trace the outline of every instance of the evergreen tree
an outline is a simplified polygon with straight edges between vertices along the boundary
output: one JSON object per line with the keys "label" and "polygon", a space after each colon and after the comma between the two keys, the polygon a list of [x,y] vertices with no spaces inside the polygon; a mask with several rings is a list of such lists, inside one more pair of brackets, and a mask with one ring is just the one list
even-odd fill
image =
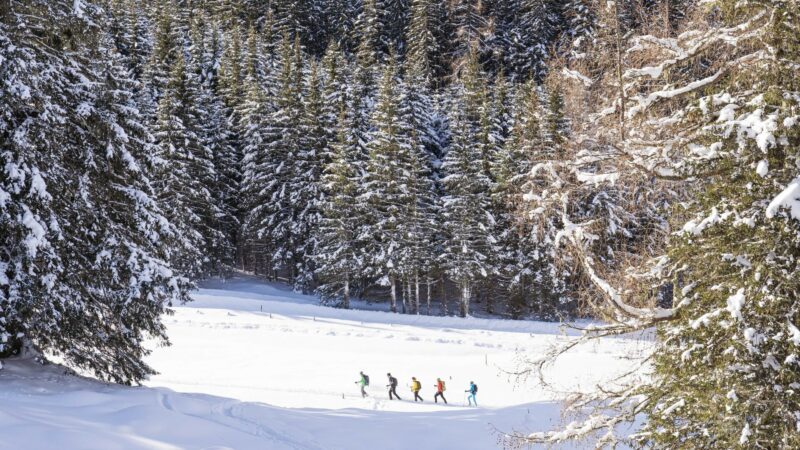
{"label": "evergreen tree", "polygon": [[122,383],[138,382],[154,371],[142,361],[148,352],[142,343],[150,337],[166,342],[165,330],[160,318],[169,303],[187,300],[188,282],[164,262],[182,236],[162,215],[149,181],[153,159],[144,122],[133,101],[136,86],[109,36],[104,34],[104,20],[94,6],[75,7],[74,2],[36,1],[0,6],[0,54],[5,62],[0,70],[0,89],[6,94],[0,98],[0,153],[5,170],[0,177],[0,306],[0,355],[17,350],[21,341],[38,351],[63,357],[67,363],[94,372],[98,377]]}
{"label": "evergreen tree", "polygon": [[400,94],[397,88],[398,83],[395,65],[393,61],[386,68],[382,79],[378,101],[372,119],[374,129],[367,147],[369,152],[363,197],[369,209],[366,215],[369,217],[368,232],[370,236],[367,252],[371,257],[368,268],[376,277],[381,278],[381,284],[391,288],[391,311],[397,312],[396,284],[403,274],[403,266],[408,257],[407,253],[408,249],[403,244],[404,237],[403,222],[408,216],[408,209],[413,203],[406,177],[409,172],[411,161],[411,129],[399,110]]}
{"label": "evergreen tree", "polygon": [[191,27],[190,56],[187,62],[187,79],[194,91],[192,108],[196,121],[198,138],[213,166],[213,170],[206,179],[210,184],[209,189],[214,207],[217,211],[211,223],[217,237],[210,249],[211,270],[218,274],[224,274],[235,265],[235,257],[239,225],[238,199],[240,178],[240,163],[237,150],[231,146],[235,143],[226,118],[227,110],[221,98],[215,94],[213,87],[214,76],[212,62],[208,60],[210,54],[206,49],[206,39],[207,33],[202,22],[194,21]]}
{"label": "evergreen tree", "polygon": [[320,205],[323,201],[322,174],[329,161],[326,150],[329,145],[330,129],[326,128],[322,81],[318,63],[312,62],[305,81],[305,93],[302,116],[300,124],[301,138],[301,150],[298,155],[291,186],[292,202],[296,209],[293,231],[297,245],[295,251],[299,256],[295,287],[305,292],[309,291],[314,282],[314,257],[317,247],[315,232],[320,222]]}
{"label": "evergreen tree", "polygon": [[139,101],[141,110],[146,114],[147,120],[150,125],[155,124],[157,106],[165,90],[170,77],[170,73],[177,59],[182,56],[182,46],[183,40],[173,19],[175,12],[169,6],[160,1],[156,6],[154,14],[154,29],[152,33],[152,49],[143,74],[143,83],[142,97]]}
{"label": "evergreen tree", "polygon": [[[800,41],[794,25],[800,21],[800,8],[796,2],[736,2],[724,0],[715,3],[723,12],[723,27],[728,30],[746,29],[755,16],[765,19],[751,38],[753,46],[727,47],[725,57],[717,52],[716,57],[730,59],[766,48],[779,49],[776,54],[726,76],[702,97],[692,116],[707,133],[702,142],[719,143],[719,156],[697,167],[698,173],[713,173],[690,204],[689,220],[671,246],[670,256],[676,277],[678,317],[659,326],[660,346],[655,354],[653,383],[641,389],[648,399],[643,406],[650,413],[642,440],[652,448],[673,448],[688,445],[707,448],[790,448],[799,446],[796,411],[800,408],[794,390],[799,381],[796,359],[798,340],[798,250],[800,242],[800,210],[797,167],[800,156],[800,130],[797,125],[800,85],[792,70],[800,61]],[[726,98],[719,103],[711,98]]]}
{"label": "evergreen tree", "polygon": [[[360,279],[364,264],[360,236],[364,219],[360,216],[363,212],[359,200],[362,177],[358,167],[361,155],[354,152],[355,147],[348,142],[347,130],[341,129],[333,147],[334,154],[330,163],[326,166],[322,181],[323,191],[325,195],[320,207],[322,216],[318,230],[315,260],[320,281],[319,291],[323,299],[327,301],[338,297],[341,291],[341,301],[338,305],[347,310],[350,306],[351,285],[354,279]],[[345,113],[343,109],[341,122],[345,123]]]}
{"label": "evergreen tree", "polygon": [[491,230],[494,224],[494,220],[489,212],[490,207],[489,200],[490,179],[483,173],[482,165],[474,163],[481,160],[481,155],[474,144],[476,136],[463,112],[457,111],[453,121],[453,140],[443,164],[445,195],[443,200],[442,213],[445,221],[444,226],[446,235],[441,258],[450,278],[456,282],[461,291],[460,312],[461,317],[469,315],[473,286],[476,281],[489,275],[489,246],[495,242]]}
{"label": "evergreen tree", "polygon": [[383,54],[388,54],[392,52],[397,52],[401,54],[405,52],[406,42],[405,36],[410,17],[410,0],[375,0],[376,8],[378,15],[380,36],[379,40],[381,45],[379,49]]}
{"label": "evergreen tree", "polygon": [[272,269],[270,240],[266,232],[265,216],[271,200],[270,190],[273,182],[272,161],[269,149],[270,137],[267,131],[270,116],[273,112],[267,92],[251,79],[247,86],[247,92],[243,106],[244,113],[240,127],[243,145],[242,182],[240,187],[244,214],[241,228],[243,265],[257,273],[262,273]]}
{"label": "evergreen tree", "polygon": [[326,31],[325,42],[330,44],[334,43],[343,51],[349,53],[354,52],[358,45],[359,40],[356,31],[356,24],[358,16],[359,0],[340,0],[338,1],[325,1],[322,5]]}
{"label": "evergreen tree", "polygon": [[545,63],[551,43],[555,40],[561,18],[559,12],[560,2],[536,0],[518,0],[515,10],[514,19],[509,26],[506,38],[507,46],[504,53],[504,66],[509,72],[513,78],[526,79],[530,77],[540,79],[546,74],[546,67]]}
{"label": "evergreen tree", "polygon": [[222,215],[209,190],[214,184],[213,156],[203,142],[199,133],[197,106],[197,86],[187,74],[187,67],[183,55],[176,60],[169,81],[159,102],[155,134],[160,162],[156,178],[159,200],[172,206],[166,215],[187,239],[187,245],[177,250],[170,260],[183,272],[194,277],[204,276],[214,270],[217,263],[211,256],[219,253],[218,247],[226,240],[219,230],[218,217]]}
{"label": "evergreen tree", "polygon": [[308,187],[303,185],[308,180],[306,172],[302,130],[303,110],[302,97],[303,61],[298,38],[293,41],[285,34],[280,57],[282,69],[278,80],[280,87],[275,103],[274,111],[269,115],[266,133],[267,156],[263,169],[270,176],[259,195],[265,200],[262,207],[249,212],[250,232],[260,239],[268,239],[271,250],[270,260],[274,270],[287,270],[292,283],[300,282],[306,274],[303,264],[305,256],[300,249],[305,245],[300,216],[308,204],[296,202],[296,197]]}
{"label": "evergreen tree", "polygon": [[468,60],[471,52],[476,52],[479,58],[485,52],[487,45],[486,41],[487,29],[489,25],[486,19],[483,2],[479,0],[456,0],[450,3],[449,19],[453,33],[450,37],[451,60],[458,64]]}
{"label": "evergreen tree", "polygon": [[356,52],[357,70],[355,82],[366,91],[359,95],[364,96],[367,92],[371,93],[374,87],[375,74],[375,67],[382,59],[379,52],[381,48],[381,29],[376,4],[376,0],[364,0],[363,5],[356,24],[357,32],[360,38]]}
{"label": "evergreen tree", "polygon": [[565,22],[565,37],[566,45],[575,50],[579,51],[586,48],[595,39],[596,15],[591,0],[568,0],[563,7],[563,14]]}

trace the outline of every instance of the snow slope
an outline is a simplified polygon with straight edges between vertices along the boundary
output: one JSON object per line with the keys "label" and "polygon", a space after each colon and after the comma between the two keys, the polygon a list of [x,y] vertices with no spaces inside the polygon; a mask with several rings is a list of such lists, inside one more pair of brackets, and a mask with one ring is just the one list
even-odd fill
{"label": "snow slope", "polygon": [[[639,355],[650,344],[634,339],[610,339],[575,350],[554,367],[549,377],[555,389],[544,388],[537,380],[518,381],[506,372],[516,370],[518,355],[535,356],[553,344],[570,338],[560,334],[557,324],[399,315],[373,311],[344,311],[316,306],[316,299],[243,278],[226,283],[210,283],[194,295],[196,300],[165,319],[173,346],[156,350],[148,361],[161,373],[147,382],[147,387],[123,388],[63,374],[59,367],[34,368],[31,361],[11,361],[0,374],[0,449],[48,449],[57,441],[61,449],[312,449],[336,450],[383,449],[497,449],[496,429],[529,431],[549,429],[561,423],[558,401],[573,389],[588,390],[626,369],[631,362],[624,357]],[[387,370],[399,379],[403,402],[388,401],[384,388]],[[463,407],[464,390],[471,379],[479,385],[479,409]],[[450,405],[432,404],[435,377],[445,379]],[[411,375],[422,381],[424,405],[408,401]],[[371,376],[370,397],[362,400],[355,382],[361,369]]]}

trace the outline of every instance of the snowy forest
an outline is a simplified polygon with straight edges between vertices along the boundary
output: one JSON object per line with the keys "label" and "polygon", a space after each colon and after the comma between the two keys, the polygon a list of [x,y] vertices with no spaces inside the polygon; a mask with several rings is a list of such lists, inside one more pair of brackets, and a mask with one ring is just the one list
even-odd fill
{"label": "snowy forest", "polygon": [[[545,319],[587,317],[603,322],[586,331],[585,340],[656,328],[658,337],[649,380],[577,400],[577,408],[596,410],[580,427],[558,433],[510,436],[516,444],[545,443],[607,430],[598,443],[615,445],[617,425],[649,417],[630,441],[651,448],[798,448],[800,437],[800,77],[800,3],[789,0],[0,0],[0,356],[12,355],[28,344],[117,383],[135,383],[154,371],[144,362],[146,338],[169,342],[161,317],[186,300],[197,281],[242,270],[320,297],[324,304],[348,309],[353,298],[377,302],[398,313]],[[532,358],[531,371],[548,362]]]}

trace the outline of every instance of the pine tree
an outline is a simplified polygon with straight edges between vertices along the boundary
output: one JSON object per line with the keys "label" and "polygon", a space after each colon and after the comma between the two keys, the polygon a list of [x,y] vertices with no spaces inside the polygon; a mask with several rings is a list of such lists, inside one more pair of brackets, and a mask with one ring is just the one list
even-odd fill
{"label": "pine tree", "polygon": [[[341,291],[341,301],[338,305],[348,310],[350,306],[351,285],[354,279],[359,279],[364,266],[364,258],[362,254],[361,228],[364,222],[359,200],[362,176],[358,168],[361,155],[354,152],[355,147],[349,143],[346,129],[341,129],[333,147],[334,154],[330,163],[326,166],[322,181],[324,198],[320,205],[322,216],[318,230],[315,258],[317,273],[321,282],[319,289],[322,297],[326,301],[337,298]],[[341,122],[346,123],[343,109]]]}
{"label": "pine tree", "polygon": [[272,265],[270,260],[271,250],[269,237],[266,233],[266,225],[264,219],[271,200],[270,190],[273,179],[271,155],[269,151],[270,136],[267,130],[270,116],[274,112],[267,92],[251,79],[247,86],[246,96],[243,103],[243,116],[240,125],[243,149],[241,193],[242,199],[243,218],[241,230],[242,241],[240,251],[243,255],[243,266],[257,273],[263,273],[271,269]]}
{"label": "pine tree", "polygon": [[213,156],[202,140],[199,134],[197,106],[197,86],[193,79],[187,76],[187,68],[184,57],[177,58],[170,79],[158,104],[158,118],[155,129],[160,165],[156,179],[160,201],[172,205],[167,215],[186,237],[188,245],[176,251],[171,260],[182,272],[194,277],[200,277],[216,270],[217,261],[210,257],[219,252],[218,248],[226,240],[219,230],[218,217],[222,215],[209,190],[214,184]]}
{"label": "pine tree", "polygon": [[411,139],[411,129],[399,110],[400,94],[397,88],[398,82],[394,60],[387,65],[380,87],[378,103],[372,116],[374,131],[367,146],[369,153],[363,197],[369,209],[366,215],[369,217],[368,232],[370,236],[367,252],[371,257],[368,270],[375,276],[381,279],[381,284],[391,288],[391,311],[397,312],[396,284],[403,275],[403,266],[408,257],[407,250],[403,244],[404,237],[403,222],[408,216],[408,209],[413,202],[404,172],[408,173],[410,167]]}
{"label": "pine tree", "polygon": [[797,304],[800,227],[798,168],[800,133],[797,124],[800,85],[792,69],[800,62],[800,40],[794,26],[800,19],[800,9],[795,2],[743,3],[723,0],[715,3],[722,11],[725,30],[749,30],[748,22],[763,17],[752,37],[752,46],[726,47],[727,54],[714,50],[716,58],[730,59],[771,47],[778,53],[722,77],[691,109],[690,117],[707,133],[701,141],[719,146],[718,156],[697,166],[698,174],[713,173],[697,186],[700,194],[691,201],[688,220],[669,252],[675,276],[678,316],[659,327],[660,346],[655,354],[653,383],[642,389],[648,400],[643,406],[650,416],[641,439],[653,448],[673,448],[688,445],[709,448],[792,448],[800,445],[796,424],[798,374],[796,356],[800,338]]}
{"label": "pine tree", "polygon": [[450,37],[451,60],[458,65],[469,59],[471,52],[475,52],[479,59],[486,49],[486,38],[488,23],[486,19],[483,2],[479,0],[456,0],[450,3],[449,17],[453,33]]}
{"label": "pine tree", "polygon": [[0,99],[4,113],[0,117],[0,153],[6,171],[0,179],[0,288],[0,354],[12,350],[22,341],[40,352],[61,356],[67,364],[93,371],[98,377],[122,383],[138,382],[154,371],[141,360],[149,353],[142,345],[149,336],[166,343],[165,329],[160,319],[168,303],[187,300],[188,282],[165,263],[170,247],[182,238],[162,214],[149,182],[152,159],[148,134],[132,98],[136,87],[110,36],[103,33],[106,23],[97,8],[87,5],[77,8],[73,2],[34,1],[10,5],[0,13],[0,51],[6,63],[0,71],[0,89],[7,94]]}
{"label": "pine tree", "polygon": [[469,315],[472,296],[472,289],[476,281],[489,275],[489,245],[494,243],[491,229],[494,221],[489,212],[489,197],[490,181],[483,171],[481,165],[474,162],[481,160],[481,156],[474,143],[477,136],[462,112],[457,111],[453,121],[453,140],[443,164],[445,195],[442,208],[446,236],[441,258],[450,278],[456,282],[461,292],[460,313],[461,317]]}

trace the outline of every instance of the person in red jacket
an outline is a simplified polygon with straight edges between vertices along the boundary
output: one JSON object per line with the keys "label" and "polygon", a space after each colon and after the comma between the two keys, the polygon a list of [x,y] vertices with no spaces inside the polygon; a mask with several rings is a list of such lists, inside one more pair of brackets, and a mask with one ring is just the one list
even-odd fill
{"label": "person in red jacket", "polygon": [[445,404],[447,404],[447,400],[444,396],[444,392],[446,388],[444,381],[439,378],[437,378],[437,384],[435,385],[436,391],[435,397],[434,398],[436,403],[438,403],[438,397],[441,397]]}

